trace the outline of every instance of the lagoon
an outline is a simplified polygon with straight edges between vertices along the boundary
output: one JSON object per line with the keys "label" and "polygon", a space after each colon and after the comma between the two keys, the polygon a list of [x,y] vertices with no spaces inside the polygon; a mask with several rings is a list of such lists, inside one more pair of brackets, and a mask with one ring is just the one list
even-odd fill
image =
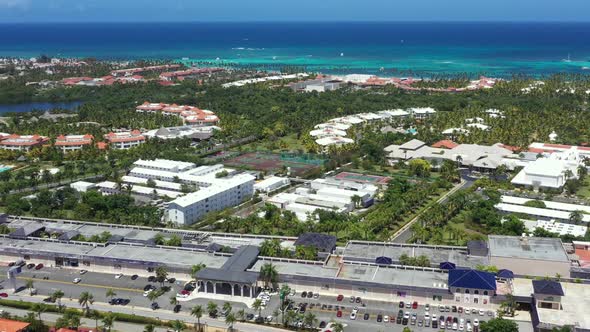
{"label": "lagoon", "polygon": [[84,103],[80,101],[73,101],[71,102],[35,102],[16,104],[0,104],[0,115],[13,112],[29,112],[34,110],[43,111],[47,111],[56,109],[71,110],[75,110],[79,106]]}

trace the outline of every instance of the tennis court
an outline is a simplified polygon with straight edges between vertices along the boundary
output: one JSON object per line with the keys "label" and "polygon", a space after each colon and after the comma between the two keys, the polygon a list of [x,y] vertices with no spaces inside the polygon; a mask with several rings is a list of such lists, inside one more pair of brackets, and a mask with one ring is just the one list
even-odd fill
{"label": "tennis court", "polygon": [[300,176],[313,169],[319,167],[317,160],[307,160],[299,159],[302,161],[291,161],[295,158],[288,158],[291,160],[285,160],[281,154],[255,152],[247,153],[225,160],[224,165],[231,167],[244,167],[255,170],[271,172],[280,170],[284,167],[290,167],[292,176]]}
{"label": "tennis court", "polygon": [[346,172],[341,172],[335,176],[336,179],[356,182],[359,183],[367,183],[379,185],[386,184],[390,181],[389,177],[378,176],[358,173]]}

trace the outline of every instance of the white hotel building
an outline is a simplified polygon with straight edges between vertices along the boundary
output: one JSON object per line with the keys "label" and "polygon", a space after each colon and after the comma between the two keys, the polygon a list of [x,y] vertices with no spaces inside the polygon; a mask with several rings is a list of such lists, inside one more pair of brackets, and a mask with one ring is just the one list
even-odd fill
{"label": "white hotel building", "polygon": [[[179,184],[194,185],[197,191],[178,197],[169,203],[166,215],[166,220],[183,225],[191,225],[209,213],[222,210],[229,207],[238,205],[253,196],[255,177],[249,174],[238,173],[230,169],[225,169],[223,165],[202,166],[198,167],[192,163],[157,159],[155,160],[139,160],[133,165],[135,166],[123,180],[136,186],[144,183],[140,179],[153,179],[157,187],[166,190],[180,190]],[[227,171],[228,176],[217,177],[218,172]]]}

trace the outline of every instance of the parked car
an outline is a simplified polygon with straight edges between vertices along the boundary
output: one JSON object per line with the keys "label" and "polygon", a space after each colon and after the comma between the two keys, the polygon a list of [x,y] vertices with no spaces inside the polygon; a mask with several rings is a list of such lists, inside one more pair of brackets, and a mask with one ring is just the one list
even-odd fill
{"label": "parked car", "polygon": [[307,298],[312,298],[314,295],[315,294],[311,291],[307,293]]}
{"label": "parked car", "polygon": [[404,308],[404,303],[405,302],[401,301],[399,303],[399,308]]}
{"label": "parked car", "polygon": [[383,318],[384,317],[380,314],[378,314],[377,317],[377,322],[382,322]]}
{"label": "parked car", "polygon": [[313,296],[314,299],[319,299],[319,293],[315,293]]}
{"label": "parked car", "polygon": [[370,314],[369,313],[365,313],[363,317],[364,320],[369,320],[370,316]]}
{"label": "parked car", "polygon": [[42,264],[38,264],[35,266],[35,270],[39,270],[43,268],[45,266]]}
{"label": "parked car", "polygon": [[8,296],[8,294],[6,293],[0,293],[0,297],[5,298],[9,297]]}
{"label": "parked car", "polygon": [[82,275],[86,274],[88,271],[83,269],[81,270],[80,270],[79,274]]}
{"label": "parked car", "polygon": [[155,302],[154,301],[151,305],[151,309],[154,310],[155,310],[160,308],[159,304]]}
{"label": "parked car", "polygon": [[145,291],[144,290],[143,296],[146,297],[152,292],[155,291],[151,288],[149,289]]}
{"label": "parked car", "polygon": [[415,300],[412,304],[412,309],[417,309],[418,307],[418,302],[416,301]]}
{"label": "parked car", "polygon": [[307,291],[303,291],[301,294],[301,298],[306,298],[307,296]]}
{"label": "parked car", "polygon": [[36,266],[35,265],[34,263],[30,263],[26,265],[28,266],[26,267],[29,269],[31,269]]}
{"label": "parked car", "polygon": [[340,310],[338,310],[336,315],[338,318],[342,317],[342,311]]}
{"label": "parked car", "polygon": [[131,276],[130,279],[133,280],[134,280],[138,279],[138,275],[135,274]]}
{"label": "parked car", "polygon": [[81,278],[74,278],[72,282],[75,284],[77,284],[81,282]]}
{"label": "parked car", "polygon": [[353,303],[355,302],[355,298],[356,297],[352,296],[350,297],[350,301],[348,302]]}
{"label": "parked car", "polygon": [[339,303],[340,302],[343,300],[344,296],[341,294],[339,294],[336,299]]}
{"label": "parked car", "polygon": [[180,312],[181,308],[181,306],[182,305],[179,304],[175,305],[173,311],[176,313]]}
{"label": "parked car", "polygon": [[396,323],[399,324],[403,323],[402,322],[402,320],[403,318],[398,316],[396,319]]}
{"label": "parked car", "polygon": [[361,297],[356,297],[355,302],[357,303],[361,303],[362,301]]}
{"label": "parked car", "polygon": [[122,273],[121,273],[119,273],[115,275],[115,279],[119,279],[124,276],[123,275]]}
{"label": "parked car", "polygon": [[352,320],[356,320],[356,316],[357,314],[354,310],[352,313],[351,311],[350,318]]}
{"label": "parked car", "polygon": [[319,328],[322,329],[326,327],[327,323],[325,321],[321,321],[319,324]]}
{"label": "parked car", "polygon": [[156,281],[156,277],[154,276],[149,276],[148,278],[148,282],[154,282]]}
{"label": "parked car", "polygon": [[383,321],[384,323],[388,323],[389,321],[389,317],[390,316],[387,315],[383,316]]}

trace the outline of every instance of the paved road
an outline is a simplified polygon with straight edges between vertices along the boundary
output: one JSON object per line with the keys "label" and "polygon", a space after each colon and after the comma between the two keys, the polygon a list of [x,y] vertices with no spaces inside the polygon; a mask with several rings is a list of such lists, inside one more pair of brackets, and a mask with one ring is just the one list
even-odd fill
{"label": "paved road", "polygon": [[[144,332],[144,325],[127,323],[125,322],[118,322],[116,320],[112,329],[113,331],[130,332]],[[43,313],[40,318],[45,322],[52,324],[61,316],[59,314],[51,313]],[[0,306],[0,309],[13,315],[24,316],[29,312],[24,310]],[[82,326],[91,328],[96,327],[96,321],[92,319],[82,318],[81,322]],[[154,331],[159,332],[165,332],[169,329],[165,328],[159,327]],[[99,319],[98,326],[101,327],[101,322]]]}

